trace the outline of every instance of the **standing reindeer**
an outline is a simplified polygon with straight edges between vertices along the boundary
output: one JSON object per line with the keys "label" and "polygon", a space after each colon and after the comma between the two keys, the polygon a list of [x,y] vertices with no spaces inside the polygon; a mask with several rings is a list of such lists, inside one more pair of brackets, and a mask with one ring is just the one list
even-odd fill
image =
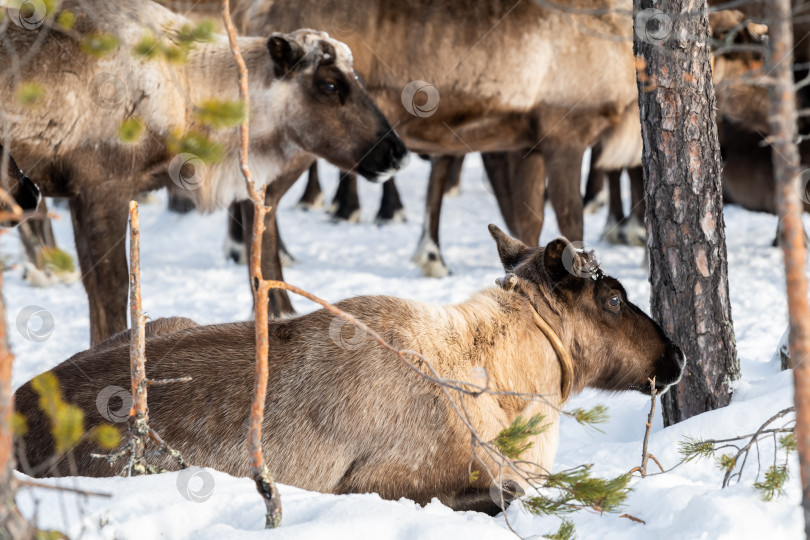
{"label": "standing reindeer", "polygon": [[[451,171],[448,160],[473,151],[487,152],[510,151],[521,152],[514,174],[514,198],[523,202],[513,208],[519,238],[530,245],[537,245],[542,227],[546,175],[549,179],[549,192],[563,234],[571,240],[582,240],[582,201],[579,192],[579,164],[586,149],[620,127],[637,98],[632,49],[632,20],[617,12],[632,9],[629,0],[606,0],[600,13],[566,13],[531,2],[461,0],[454,2],[365,0],[348,6],[340,0],[245,0],[233,10],[242,32],[256,36],[272,28],[281,30],[313,26],[336,34],[353,49],[356,68],[373,98],[411,150],[445,160],[438,167]],[[446,273],[435,239],[425,233],[415,256],[427,276]],[[275,279],[282,279],[280,263],[267,264],[262,273]],[[432,99],[430,108],[416,98],[418,87]],[[276,230],[274,215],[267,216],[267,229]],[[263,249],[274,250],[272,236],[268,235]],[[267,204],[275,207],[277,194]],[[437,223],[426,223],[426,232]],[[634,153],[627,164],[639,159]]]}
{"label": "standing reindeer", "polygon": [[[196,114],[201,103],[211,99],[238,101],[237,72],[226,38],[216,35],[211,43],[197,43],[188,52],[185,64],[137,58],[132,50],[145,38],[178,42],[178,34],[190,25],[188,20],[149,0],[64,0],[58,7],[76,16],[70,31],[53,22],[59,13],[51,15],[36,29],[6,23],[0,53],[0,99],[10,123],[1,140],[45,195],[68,197],[83,280],[90,304],[91,343],[97,343],[126,327],[127,275],[125,240],[128,201],[139,192],[165,187],[181,190],[203,211],[247,196],[247,190],[237,165],[239,139],[236,128],[213,129]],[[256,181],[273,185],[301,175],[317,156],[371,178],[390,176],[401,165],[407,150],[356,79],[349,48],[319,31],[303,30],[288,34],[274,33],[238,40],[250,72],[251,163]],[[221,160],[205,163],[187,150],[190,135],[193,143],[205,138],[221,149]],[[45,92],[35,109],[19,103],[14,97],[22,83],[39,85]],[[101,55],[84,52],[88,38],[108,35],[117,46]],[[143,128],[139,139],[125,143],[118,138],[123,121],[135,121]],[[99,99],[100,85],[112,80],[121,91],[114,100]],[[24,51],[28,61],[17,64],[15,57]]]}

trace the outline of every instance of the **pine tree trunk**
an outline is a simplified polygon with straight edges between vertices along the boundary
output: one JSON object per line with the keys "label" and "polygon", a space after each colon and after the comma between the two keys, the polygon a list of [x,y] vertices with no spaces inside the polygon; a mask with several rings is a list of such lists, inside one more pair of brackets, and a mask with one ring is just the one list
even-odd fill
{"label": "pine tree trunk", "polygon": [[795,434],[799,453],[805,523],[805,535],[810,537],[810,365],[810,305],[808,301],[808,284],[806,274],[807,255],[802,217],[802,207],[797,187],[807,194],[808,178],[800,176],[800,162],[797,141],[796,99],[792,67],[793,38],[790,18],[791,0],[772,0],[769,12],[771,18],[769,22],[770,48],[768,72],[773,81],[771,92],[770,127],[774,173],[777,185],[777,202],[780,219],[780,238],[784,256],[790,329],[789,337],[790,363],[794,371],[794,400],[797,418]]}
{"label": "pine tree trunk", "polygon": [[669,425],[729,403],[731,395],[730,383],[739,376],[728,293],[726,249],[721,188],[721,163],[714,109],[716,102],[711,76],[709,31],[705,0],[674,0],[663,5],[652,0],[635,0],[635,45],[643,143],[643,162],[650,271],[652,315],[686,355],[687,364],[682,381],[662,397],[664,424]]}

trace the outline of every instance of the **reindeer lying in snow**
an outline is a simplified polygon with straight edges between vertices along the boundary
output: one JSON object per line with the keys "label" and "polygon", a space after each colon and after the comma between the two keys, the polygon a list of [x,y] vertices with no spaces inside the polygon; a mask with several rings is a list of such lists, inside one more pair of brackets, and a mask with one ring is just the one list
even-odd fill
{"label": "reindeer lying in snow", "polygon": [[[226,38],[217,35],[212,43],[197,43],[188,53],[186,63],[176,64],[158,59],[148,61],[133,54],[133,48],[151,33],[175,42],[188,20],[149,0],[63,0],[58,9],[71,12],[76,21],[70,30],[52,22],[59,14],[51,14],[39,28],[30,29],[10,23],[3,26],[0,53],[0,101],[9,124],[0,139],[46,196],[69,197],[79,260],[90,304],[91,340],[94,344],[126,328],[127,272],[124,242],[128,203],[138,192],[165,187],[192,187],[184,192],[203,210],[247,197],[238,166],[238,129],[212,129],[198,119],[197,108],[208,99],[238,101],[237,72]],[[400,165],[407,151],[386,120],[357,81],[348,47],[318,31],[304,30],[291,33],[238,39],[250,73],[251,166],[257,182],[275,183],[302,174],[316,156],[369,177],[390,176]],[[202,133],[222,147],[223,159],[196,170],[202,161],[190,159],[187,152],[170,150],[170,141],[190,132]],[[101,57],[85,53],[85,43],[94,36],[114,36],[119,46]],[[16,97],[22,84],[38,84],[45,92],[37,107],[23,106]],[[118,138],[123,121],[136,119],[144,129],[137,141],[125,143]],[[112,99],[100,95],[108,83],[120,90]],[[27,61],[17,61],[24,52]]]}
{"label": "reindeer lying in snow", "polygon": [[[470,381],[474,371],[485,368],[492,389],[544,395],[546,401],[487,394],[463,400],[475,428],[484,440],[490,440],[519,415],[545,414],[551,428],[537,436],[525,459],[551,470],[558,440],[558,412],[555,406],[570,388],[577,393],[587,386],[610,390],[647,389],[653,375],[661,392],[680,379],[685,361],[682,352],[665,336],[661,328],[630,301],[619,281],[604,275],[591,255],[576,251],[566,240],[558,239],[541,248],[531,248],[490,226],[504,269],[511,274],[508,287],[489,287],[460,305],[439,306],[385,296],[358,297],[339,302],[338,307],[358,317],[396,348],[417,351],[430,361],[440,377]],[[270,323],[269,379],[262,445],[277,481],[327,493],[376,492],[388,499],[407,497],[423,505],[436,496],[454,508],[499,511],[488,495],[491,479],[485,475],[471,483],[468,467],[494,466],[487,457],[472,455],[469,431],[453,411],[441,389],[369,339],[344,343],[341,339],[342,320],[324,311]],[[248,475],[249,465],[245,441],[254,369],[254,330],[252,321],[199,327],[187,319],[161,319],[147,324],[146,352],[149,378],[194,377],[190,383],[151,387],[149,396],[150,422],[190,463],[213,467],[234,475]],[[100,392],[111,385],[130,388],[128,331],[77,355],[53,369],[67,403],[76,403],[84,412],[86,429],[104,421],[96,404]],[[29,429],[23,439],[26,460],[38,476],[70,473],[65,456],[52,460],[54,446],[48,422],[29,381],[16,392],[16,410],[27,417]],[[91,458],[95,443],[86,441],[74,448],[75,473],[99,477],[116,473],[105,461]],[[548,323],[572,362],[560,362],[538,319]]]}

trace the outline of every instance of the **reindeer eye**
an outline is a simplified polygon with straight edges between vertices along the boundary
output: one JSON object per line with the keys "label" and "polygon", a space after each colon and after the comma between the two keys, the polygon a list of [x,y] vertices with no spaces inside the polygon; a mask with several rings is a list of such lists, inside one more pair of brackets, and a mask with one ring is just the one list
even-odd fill
{"label": "reindeer eye", "polygon": [[320,88],[324,93],[329,94],[333,94],[337,92],[337,86],[334,82],[328,81],[320,83]]}
{"label": "reindeer eye", "polygon": [[614,295],[608,299],[608,305],[613,308],[614,308],[618,307],[621,303],[621,296],[619,295]]}

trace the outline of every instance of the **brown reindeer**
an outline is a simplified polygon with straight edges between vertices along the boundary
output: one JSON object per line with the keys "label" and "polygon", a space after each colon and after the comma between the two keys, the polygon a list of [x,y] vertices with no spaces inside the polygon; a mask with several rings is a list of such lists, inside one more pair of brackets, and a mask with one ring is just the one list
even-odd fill
{"label": "brown reindeer", "polygon": [[[341,0],[245,0],[234,11],[244,33],[254,34],[303,26],[318,28],[334,33],[352,48],[356,68],[373,98],[412,151],[438,156],[459,156],[472,151],[519,151],[524,158],[518,162],[515,185],[533,200],[544,200],[546,172],[551,199],[562,202],[555,208],[562,233],[573,241],[582,239],[582,203],[579,194],[579,163],[585,150],[609,130],[621,124],[627,109],[637,101],[632,49],[632,20],[613,11],[632,9],[629,0],[606,0],[599,2],[600,13],[567,13],[531,2],[462,0],[455,2],[365,0],[349,5]],[[525,242],[536,246],[542,228],[543,206],[521,205],[514,208],[519,237]],[[427,261],[422,272],[434,274],[430,253],[439,249],[420,241],[425,250],[417,251],[416,258]],[[423,102],[428,92],[410,92],[416,88],[428,88],[432,103]],[[263,268],[265,274],[280,279],[273,268]],[[425,231],[435,224],[426,222]]]}
{"label": "brown reindeer", "polygon": [[[91,340],[95,344],[126,327],[127,272],[124,242],[128,201],[139,192],[165,187],[182,190],[203,210],[246,197],[246,188],[237,166],[239,137],[235,128],[213,129],[201,122],[195,113],[197,105],[209,99],[238,100],[236,67],[225,38],[217,35],[212,43],[196,43],[183,64],[137,58],[132,49],[150,31],[173,40],[188,20],[151,1],[64,0],[59,7],[76,15],[72,31],[47,21],[37,30],[6,23],[0,55],[0,71],[4,80],[0,95],[10,125],[1,138],[45,195],[69,197],[77,249],[90,304]],[[407,150],[357,81],[349,49],[320,31],[306,30],[238,40],[250,72],[251,161],[256,182],[274,184],[302,174],[316,156],[371,178],[389,176],[402,162]],[[189,153],[170,149],[172,141],[187,133],[203,133],[222,148],[222,161],[206,164]],[[118,47],[100,58],[83,52],[83,43],[92,35],[116,35]],[[21,83],[37,83],[45,90],[43,100],[34,108],[21,105],[14,97]],[[143,135],[133,144],[119,141],[118,130],[124,120],[135,118],[143,127]],[[120,90],[111,100],[99,94],[111,79]],[[27,62],[14,60],[24,51]]]}
{"label": "brown reindeer", "polygon": [[[652,376],[661,392],[679,380],[686,360],[657,324],[629,301],[620,282],[602,273],[592,255],[578,251],[561,238],[542,248],[530,247],[489,226],[511,287],[489,287],[459,305],[440,306],[385,296],[357,297],[340,302],[337,307],[358,317],[396,348],[416,351],[428,359],[440,377],[470,381],[484,368],[492,390],[544,395],[539,401],[488,393],[463,400],[475,430],[485,440],[491,440],[519,415],[545,414],[549,429],[537,436],[525,459],[550,472],[558,440],[558,408],[568,373],[573,392],[592,387],[615,391],[635,389],[646,393]],[[267,406],[263,430],[263,447],[276,481],[328,493],[375,492],[388,499],[407,497],[423,505],[436,496],[456,510],[500,511],[488,494],[492,480],[486,473],[471,481],[469,468],[495,467],[488,457],[472,454],[469,431],[452,409],[441,389],[370,339],[344,338],[345,322],[323,310],[299,317],[271,322]],[[193,377],[193,382],[150,388],[150,423],[193,464],[213,467],[237,476],[250,473],[245,439],[254,367],[253,322],[198,326],[185,319],[153,322],[145,348],[151,378]],[[111,387],[129,388],[129,355],[126,332],[53,368],[66,402],[78,405],[84,412],[86,430],[103,421],[108,404],[98,397]],[[71,470],[64,456],[55,457],[50,427],[29,381],[16,392],[16,410],[27,417],[29,430],[23,438],[25,461],[37,476],[68,474]],[[76,474],[104,477],[117,472],[103,461],[90,458],[95,443],[85,441],[72,450]],[[571,357],[571,370],[564,371],[548,338],[539,328],[535,318],[545,319]]]}

